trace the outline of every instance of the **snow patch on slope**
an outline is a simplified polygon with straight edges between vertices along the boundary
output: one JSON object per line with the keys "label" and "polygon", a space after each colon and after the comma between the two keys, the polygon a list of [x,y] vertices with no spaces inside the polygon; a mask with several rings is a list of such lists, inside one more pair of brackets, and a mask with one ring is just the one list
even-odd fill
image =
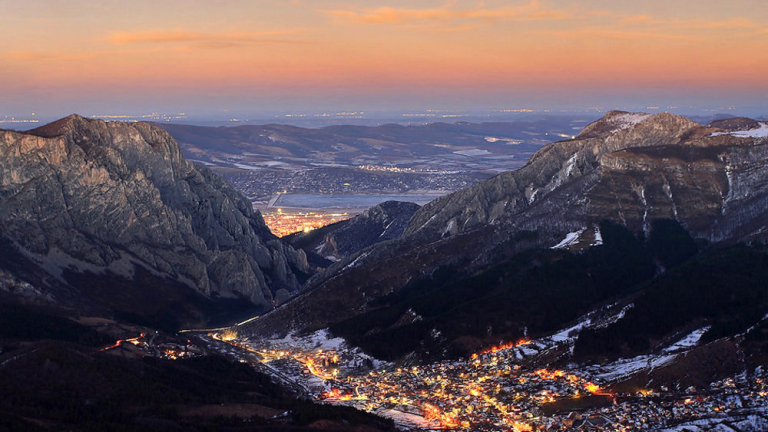
{"label": "snow patch on slope", "polygon": [[768,421],[764,416],[768,413],[768,409],[764,409],[761,414],[751,414],[744,416],[718,418],[706,418],[694,420],[682,423],[670,428],[662,429],[661,432],[694,432],[715,431],[730,432],[734,431],[749,432],[762,432],[768,430]]}
{"label": "snow patch on slope", "polygon": [[702,336],[709,330],[711,326],[705,326],[705,327],[698,329],[681,339],[679,341],[663,350],[664,353],[671,353],[680,351],[690,349],[697,346]]}
{"label": "snow patch on slope", "polygon": [[652,115],[651,114],[641,113],[627,113],[623,114],[620,114],[613,117],[609,120],[612,125],[616,127],[613,131],[614,132],[630,128],[635,125],[643,121]]}
{"label": "snow patch on slope", "polygon": [[560,331],[547,338],[556,343],[559,342],[574,342],[580,331],[587,327],[591,325],[591,319],[587,319],[584,321],[582,321],[575,325]]}
{"label": "snow patch on slope", "polygon": [[565,167],[564,178],[568,178],[572,172],[576,161],[577,155],[578,154],[573,154],[566,162]]}
{"label": "snow patch on slope", "polygon": [[447,234],[451,234],[454,228],[455,222],[453,219],[449,221],[449,222],[445,229],[444,229],[442,233],[442,237],[445,237]]}
{"label": "snow patch on slope", "polygon": [[577,243],[581,235],[587,228],[583,228],[578,231],[569,233],[566,236],[561,242],[556,245],[551,247],[551,249],[561,249],[566,248],[573,245]]}
{"label": "snow patch on slope", "polygon": [[369,252],[365,252],[360,255],[353,261],[349,264],[344,267],[345,270],[349,268],[351,268],[357,266],[359,261],[363,259],[371,253]]}
{"label": "snow patch on slope", "polygon": [[594,242],[589,246],[598,246],[603,244],[603,240],[599,226],[595,226],[594,237]]}
{"label": "snow patch on slope", "polygon": [[424,228],[425,227],[437,217],[438,213],[435,213],[423,224],[415,231],[418,231]]}
{"label": "snow patch on slope", "polygon": [[696,330],[682,338],[674,344],[662,351],[662,355],[643,355],[627,359],[620,359],[614,362],[604,365],[595,365],[589,366],[585,369],[597,378],[606,382],[614,382],[631,376],[639,372],[665,366],[673,362],[681,352],[686,351],[698,345],[699,341],[702,336],[711,327],[707,326]]}
{"label": "snow patch on slope", "polygon": [[[573,345],[576,341],[580,332],[586,328],[603,328],[620,320],[625,316],[626,312],[635,305],[631,303],[622,308],[618,313],[599,319],[592,319],[595,315],[595,311],[581,317],[576,324],[570,327],[563,329],[552,335],[539,340],[533,341],[538,344],[546,346],[564,342]],[[612,309],[618,304],[609,305],[607,309]]]}
{"label": "snow patch on slope", "polygon": [[269,342],[277,347],[298,347],[306,351],[321,349],[325,351],[343,351],[352,353],[359,357],[370,359],[376,369],[390,365],[390,363],[376,359],[364,353],[358,348],[350,349],[345,339],[338,337],[332,337],[330,333],[327,329],[322,329],[302,337],[296,336],[293,332],[280,339],[270,339]]}
{"label": "snow patch on slope", "polygon": [[605,382],[614,382],[631,376],[643,370],[651,370],[657,367],[665,366],[673,361],[678,356],[671,354],[659,356],[649,355],[643,355],[628,359],[621,359],[605,365],[599,366],[590,366],[585,369],[595,377]]}
{"label": "snow patch on slope", "polygon": [[748,138],[763,138],[768,137],[768,123],[761,123],[759,128],[744,131],[715,132],[710,135],[712,136],[729,135],[737,137]]}

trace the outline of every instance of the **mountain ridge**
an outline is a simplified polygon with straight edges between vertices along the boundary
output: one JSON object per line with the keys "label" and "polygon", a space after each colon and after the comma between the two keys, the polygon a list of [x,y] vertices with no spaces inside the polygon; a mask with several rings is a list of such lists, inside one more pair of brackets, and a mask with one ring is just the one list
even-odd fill
{"label": "mountain ridge", "polygon": [[261,322],[252,323],[253,333],[270,333],[282,328],[315,330],[369,309],[366,305],[370,299],[397,291],[414,279],[428,277],[442,266],[460,263],[470,273],[486,267],[501,259],[532,248],[548,248],[563,243],[570,249],[587,247],[597,243],[599,221],[608,220],[627,227],[632,232],[647,233],[653,219],[671,219],[677,221],[696,238],[714,243],[766,238],[765,222],[768,218],[768,175],[760,168],[768,164],[768,140],[756,129],[740,132],[700,125],[682,117],[666,113],[655,114],[613,112],[591,124],[576,138],[546,145],[522,169],[502,174],[431,202],[417,211],[402,237],[367,248],[335,264],[309,281],[306,292],[282,308],[271,313]]}
{"label": "mountain ridge", "polygon": [[[604,118],[590,124],[573,139],[550,144],[537,151],[523,168],[502,174],[458,192],[445,196],[426,205],[414,217],[406,230],[406,235],[414,233],[436,225],[447,228],[452,234],[477,224],[492,222],[504,213],[513,213],[520,211],[572,178],[576,177],[599,164],[598,159],[604,154],[636,146],[650,146],[677,140],[685,134],[701,126],[683,117],[662,113],[652,115],[627,113],[619,111],[610,111]],[[645,123],[651,123],[650,127],[643,127]]]}

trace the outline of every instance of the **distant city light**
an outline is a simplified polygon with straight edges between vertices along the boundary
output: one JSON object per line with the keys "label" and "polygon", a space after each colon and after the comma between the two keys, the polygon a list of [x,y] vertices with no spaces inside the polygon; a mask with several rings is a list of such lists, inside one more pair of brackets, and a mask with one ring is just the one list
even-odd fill
{"label": "distant city light", "polygon": [[304,211],[290,212],[279,208],[274,211],[262,211],[264,220],[272,233],[280,237],[299,232],[308,233],[315,229],[323,227],[330,224],[344,220],[349,219],[352,215],[348,213],[328,213],[309,211]]}

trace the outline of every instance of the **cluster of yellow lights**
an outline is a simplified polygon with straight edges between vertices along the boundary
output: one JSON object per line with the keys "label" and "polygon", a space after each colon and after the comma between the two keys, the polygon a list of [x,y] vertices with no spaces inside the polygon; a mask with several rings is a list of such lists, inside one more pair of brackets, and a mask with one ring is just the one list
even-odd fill
{"label": "cluster of yellow lights", "polygon": [[238,334],[236,330],[232,328],[228,328],[228,329],[222,331],[220,335],[220,339],[223,341],[231,341],[236,339],[238,335]]}
{"label": "cluster of yellow lights", "polygon": [[263,215],[265,221],[271,232],[280,237],[282,237],[299,231],[307,232],[339,221],[348,219],[351,215],[347,213],[329,213],[307,212],[285,212],[280,208],[275,212],[264,212]]}
{"label": "cluster of yellow lights", "polygon": [[[491,347],[472,355],[467,364],[468,370],[479,371],[486,367],[486,374],[471,378],[462,372],[459,381],[434,370],[428,372],[428,367],[399,368],[393,371],[373,371],[367,376],[339,378],[339,372],[337,367],[338,355],[335,351],[270,350],[264,349],[258,351],[264,362],[289,358],[303,364],[311,374],[324,380],[339,383],[320,397],[335,402],[354,400],[360,402],[365,409],[372,411],[389,404],[415,407],[426,420],[443,429],[470,429],[476,408],[466,401],[475,400],[486,410],[493,410],[511,431],[529,431],[533,428],[499,397],[501,386],[493,383],[493,379],[489,370],[497,370],[508,375],[514,371],[508,366],[502,367],[497,353],[529,343],[527,338],[515,342]],[[541,369],[521,374],[518,379],[521,384],[532,379],[559,381],[578,396],[581,394],[592,394],[607,395],[611,394],[599,386],[576,375],[559,370]],[[429,395],[424,388],[419,392],[410,392],[398,386],[405,374],[411,374],[426,385],[435,387]],[[530,400],[539,403],[553,402],[559,395],[548,390],[532,396]],[[442,407],[424,399],[431,395],[436,399],[447,403]],[[378,397],[374,394],[365,394],[365,389],[372,385],[377,389]]]}
{"label": "cluster of yellow lights", "polygon": [[0,123],[4,124],[6,123],[10,124],[23,123],[39,123],[39,120],[31,119],[0,119]]}
{"label": "cluster of yellow lights", "polygon": [[104,348],[99,351],[107,351],[118,347],[124,343],[130,343],[137,346],[141,343],[140,341],[144,336],[143,332],[140,336],[133,338],[118,340],[117,339],[116,343],[110,346]]}

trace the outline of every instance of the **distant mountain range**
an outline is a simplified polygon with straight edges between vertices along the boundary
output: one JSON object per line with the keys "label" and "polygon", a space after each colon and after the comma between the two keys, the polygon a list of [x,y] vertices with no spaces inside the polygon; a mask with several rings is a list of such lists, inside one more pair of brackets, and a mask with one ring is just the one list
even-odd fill
{"label": "distant mountain range", "polygon": [[531,121],[487,123],[434,123],[417,126],[390,124],[379,126],[330,126],[314,129],[283,125],[219,127],[207,127],[162,123],[155,124],[167,130],[180,144],[189,158],[213,167],[247,170],[274,168],[295,169],[331,166],[389,165],[416,169],[465,170],[489,170],[495,168],[508,169],[521,166],[529,156],[556,136],[569,136],[588,122],[579,118],[554,116]]}
{"label": "distant mountain range", "polygon": [[499,173],[522,167],[532,154],[546,144],[560,137],[570,137],[589,122],[583,117],[553,115],[509,122],[467,123],[436,123],[407,126],[392,124],[373,126],[338,125],[315,129],[273,124],[257,126],[207,127],[157,122],[158,127],[165,128],[179,143],[186,157],[215,171],[263,210],[278,193],[323,194],[362,194],[449,193],[471,185]]}

